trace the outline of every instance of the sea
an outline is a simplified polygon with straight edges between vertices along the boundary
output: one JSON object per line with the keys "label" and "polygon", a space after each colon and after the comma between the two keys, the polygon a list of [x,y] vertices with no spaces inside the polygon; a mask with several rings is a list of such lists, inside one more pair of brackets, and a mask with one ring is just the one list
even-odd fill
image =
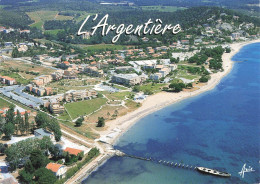
{"label": "sea", "polygon": [[[235,62],[232,71],[225,77],[221,81],[213,90],[203,93],[198,96],[190,98],[164,108],[149,115],[140,120],[115,143],[115,148],[128,154],[160,160],[183,164],[195,167],[201,166],[211,168],[230,173],[231,177],[225,178],[202,174],[195,170],[176,167],[172,167],[154,162],[125,157],[113,157],[100,167],[81,183],[86,184],[214,184],[227,183],[242,184],[246,183],[251,184],[260,182],[260,43],[254,43],[243,47],[232,59]],[[248,172],[244,172],[244,178],[240,174],[244,165]]]}

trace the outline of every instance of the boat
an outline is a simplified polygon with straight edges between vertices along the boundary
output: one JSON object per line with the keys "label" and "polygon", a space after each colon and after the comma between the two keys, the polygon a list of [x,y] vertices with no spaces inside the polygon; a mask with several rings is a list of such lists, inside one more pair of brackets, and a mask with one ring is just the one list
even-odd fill
{"label": "boat", "polygon": [[215,176],[230,177],[231,175],[231,174],[224,172],[223,172],[216,170],[203,167],[197,167],[196,169],[200,172],[207,174],[215,175]]}

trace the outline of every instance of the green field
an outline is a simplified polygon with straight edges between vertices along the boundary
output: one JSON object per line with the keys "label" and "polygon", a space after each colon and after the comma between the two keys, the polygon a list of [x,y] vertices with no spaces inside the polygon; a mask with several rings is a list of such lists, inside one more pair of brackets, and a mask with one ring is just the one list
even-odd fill
{"label": "green field", "polygon": [[104,93],[107,97],[108,98],[111,100],[124,100],[126,95],[127,96],[132,93],[127,91],[126,92],[122,92],[110,93]]}
{"label": "green field", "polygon": [[154,11],[169,12],[174,12],[178,10],[182,10],[187,9],[183,7],[169,6],[142,6],[142,8],[141,6],[142,10],[150,11]]}
{"label": "green field", "polygon": [[56,35],[60,30],[61,32],[61,29],[56,29],[54,30],[47,30],[43,32],[46,34]]}
{"label": "green field", "polygon": [[56,20],[71,20],[74,18],[71,16],[58,15],[55,19]]}
{"label": "green field", "polygon": [[34,23],[29,26],[33,27],[37,27],[38,29],[42,29],[43,27],[44,21],[51,20],[53,20],[58,13],[58,11],[36,11],[32,12],[27,12],[27,15],[36,23]]}
{"label": "green field", "polygon": [[43,29],[44,22],[50,20],[70,20],[74,18],[70,16],[66,16],[58,15],[59,12],[57,11],[36,11],[32,12],[27,12],[27,15],[35,22],[29,26],[33,27],[37,27],[39,29]]}
{"label": "green field", "polygon": [[[68,103],[64,105],[71,116],[73,120],[74,119],[78,117],[83,115],[87,115],[98,109],[103,105],[106,104],[107,100],[108,99],[102,98],[96,98],[96,99],[80,101],[78,102]],[[67,115],[65,113],[59,118],[63,119],[66,119]]]}
{"label": "green field", "polygon": [[140,91],[144,91],[143,92],[147,91],[147,90],[152,92],[155,93],[160,92],[162,87],[166,86],[166,84],[156,83],[153,84],[151,83],[147,84],[140,85]]}
{"label": "green field", "polygon": [[5,76],[7,76],[15,79],[17,83],[23,84],[27,84],[31,81],[30,80],[24,79],[17,73],[15,73],[7,71],[2,71],[1,70],[0,75]]}
{"label": "green field", "polygon": [[114,87],[121,90],[127,90],[128,88],[114,84],[113,83],[113,87]]}
{"label": "green field", "polygon": [[0,97],[0,109],[1,109],[5,107],[8,107],[12,104],[8,102]]}

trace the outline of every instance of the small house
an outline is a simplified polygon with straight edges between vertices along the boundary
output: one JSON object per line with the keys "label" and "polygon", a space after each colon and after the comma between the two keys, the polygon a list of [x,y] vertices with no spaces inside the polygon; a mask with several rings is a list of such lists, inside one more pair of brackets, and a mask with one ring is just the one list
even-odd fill
{"label": "small house", "polygon": [[62,178],[64,177],[67,170],[67,167],[63,165],[54,163],[51,163],[47,164],[46,168],[50,170],[54,173],[57,178]]}
{"label": "small house", "polygon": [[67,152],[71,155],[75,155],[76,156],[80,153],[84,151],[82,150],[68,147],[63,151],[66,152]]}

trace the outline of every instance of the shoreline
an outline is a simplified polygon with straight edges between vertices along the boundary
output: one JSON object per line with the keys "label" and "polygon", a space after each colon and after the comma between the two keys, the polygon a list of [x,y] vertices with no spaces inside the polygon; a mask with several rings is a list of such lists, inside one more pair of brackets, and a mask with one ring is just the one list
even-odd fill
{"label": "shoreline", "polygon": [[[177,93],[165,92],[161,92],[150,96],[143,102],[141,107],[129,113],[114,120],[106,122],[108,129],[99,133],[101,137],[107,137],[110,133],[115,135],[105,142],[111,145],[116,144],[120,137],[126,132],[141,119],[146,116],[154,112],[162,109],[168,106],[186,99],[197,96],[203,93],[211,90],[215,88],[225,76],[227,76],[231,71],[235,62],[236,61],[232,61],[232,57],[240,51],[240,49],[246,45],[255,43],[260,42],[260,39],[242,42],[234,43],[229,45],[231,49],[231,53],[224,53],[222,56],[223,63],[223,67],[224,71],[212,74],[211,75],[211,79],[205,84],[207,85],[202,86],[197,90],[190,92],[184,92],[184,91]],[[68,180],[67,182],[74,178],[76,180],[72,180],[73,183],[80,183],[84,180],[86,180],[91,173],[96,170],[107,161],[107,159],[112,157],[114,153],[111,152],[111,146],[105,147],[98,142],[100,140],[96,140],[96,145],[100,150],[100,156],[95,159],[91,162],[81,171],[74,177]],[[115,129],[121,131],[115,131]]]}
{"label": "shoreline", "polygon": [[177,93],[165,92],[161,92],[147,97],[147,99],[143,102],[141,107],[140,107],[134,111],[129,113],[114,120],[107,122],[109,128],[105,131],[101,132],[101,135],[105,136],[112,132],[116,128],[122,130],[122,131],[108,142],[109,144],[113,145],[117,142],[121,135],[128,131],[137,121],[150,114],[163,108],[191,97],[197,96],[207,91],[214,89],[226,75],[230,73],[233,67],[234,61],[232,61],[232,57],[239,52],[242,47],[249,44],[260,42],[260,39],[254,40],[236,43],[230,44],[231,52],[229,53],[225,53],[222,55],[223,65],[223,70],[225,71],[211,74],[211,79],[205,84],[207,85],[202,86],[197,90],[190,92],[184,92],[184,91]]}

